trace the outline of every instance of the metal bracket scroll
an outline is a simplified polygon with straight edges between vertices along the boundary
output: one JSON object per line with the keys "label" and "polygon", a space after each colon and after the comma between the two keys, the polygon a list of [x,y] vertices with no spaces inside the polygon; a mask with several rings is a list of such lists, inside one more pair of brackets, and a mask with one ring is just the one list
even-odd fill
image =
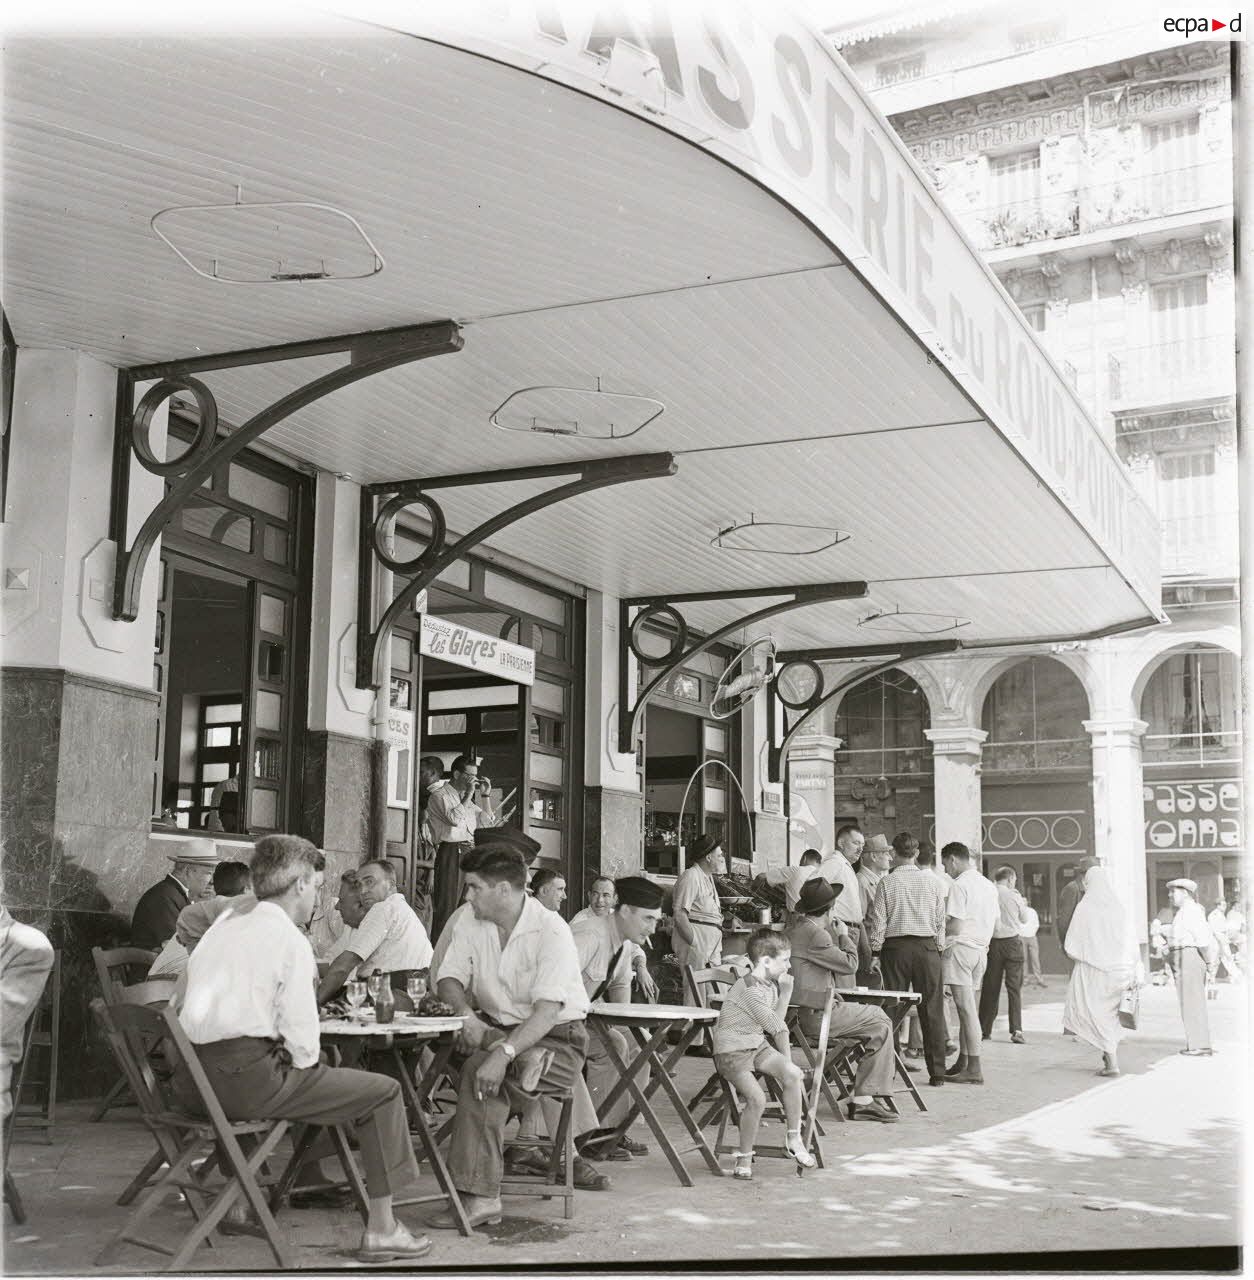
{"label": "metal bracket scroll", "polygon": [[[864,580],[830,583],[790,585],[750,589],[727,588],[715,591],[624,599],[620,604],[619,718],[619,751],[627,754],[633,750],[646,702],[683,665],[735,632],[790,611],[817,603],[866,597],[869,588]],[[640,661],[644,656],[631,646],[634,627],[648,614],[669,614],[676,628],[676,642],[666,654],[657,659],[663,668],[639,694],[634,705],[629,707],[628,676],[628,657],[633,654]],[[674,606],[685,602],[722,601],[782,596],[788,597],[742,616],[710,633],[696,643],[689,646],[687,622]],[[646,611],[633,620],[630,613],[633,608],[642,608]]]}
{"label": "metal bracket scroll", "polygon": [[780,739],[778,729],[780,699],[774,685],[768,687],[768,727],[769,741],[767,780],[771,783],[783,782],[783,765],[795,736],[816,713],[851,688],[904,662],[956,651],[963,646],[959,640],[910,642],[894,646],[880,645],[781,652],[777,657],[780,671],[793,662],[816,664],[823,660],[867,658],[874,665],[859,668],[828,686],[825,672],[823,684],[803,706],[792,708],[802,712]]}
{"label": "metal bracket scroll", "polygon": [[[526,516],[580,494],[629,481],[674,475],[678,464],[669,452],[400,481],[362,487],[359,550],[357,687],[380,689],[387,681],[385,661],[392,625],[448,566],[489,537]],[[444,511],[428,493],[433,490],[568,476],[576,477],[568,482],[512,505],[449,544]],[[411,561],[395,560],[385,546],[386,536],[399,511],[413,503],[425,507],[432,527],[425,550]],[[373,557],[396,574],[412,574],[390,602],[376,626],[374,622]]]}
{"label": "metal bracket scroll", "polygon": [[[147,560],[164,527],[211,474],[278,423],[330,393],[388,369],[436,355],[459,351],[464,343],[458,326],[451,321],[328,338],[135,367],[119,372],[115,436],[111,535],[118,548],[114,583],[113,616],[131,622],[138,616],[140,588]],[[217,437],[217,404],[210,389],[192,375],[198,372],[331,354],[348,353],[348,363],[293,390],[224,437]],[[172,460],[158,459],[149,442],[149,427],[160,404],[181,390],[196,400],[199,418],[195,439],[184,453]],[[148,471],[171,478],[165,497],[148,514],[130,547],[126,546],[129,470],[132,454]],[[132,403],[136,383],[156,380],[137,406]]]}

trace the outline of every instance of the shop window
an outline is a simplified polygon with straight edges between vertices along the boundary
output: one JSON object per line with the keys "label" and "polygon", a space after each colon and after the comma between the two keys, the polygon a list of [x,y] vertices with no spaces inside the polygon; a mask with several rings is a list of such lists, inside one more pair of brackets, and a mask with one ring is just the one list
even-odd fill
{"label": "shop window", "polygon": [[1197,764],[1238,761],[1240,740],[1238,663],[1234,655],[1214,647],[1201,647],[1172,653],[1163,660],[1151,676],[1141,700],[1141,715],[1149,725],[1142,744],[1144,763],[1190,763]]}
{"label": "shop window", "polygon": [[1087,696],[1078,678],[1060,663],[1048,658],[1033,657],[1015,665],[998,678],[985,698],[981,724],[988,736],[983,748],[981,764],[986,772],[1090,767],[1091,741],[1082,724],[1089,714]]}
{"label": "shop window", "polygon": [[921,773],[930,769],[930,747],[923,733],[930,725],[930,713],[926,697],[916,682],[902,671],[894,669],[856,687],[841,702],[832,733],[843,741],[836,754],[836,773],[871,777]]}
{"label": "shop window", "polygon": [[562,793],[535,787],[530,788],[530,815],[534,820],[551,823],[561,822],[562,808]]}
{"label": "shop window", "polygon": [[[288,811],[295,724],[292,678],[302,664],[292,648],[298,639],[294,611],[300,580],[286,566],[297,547],[303,512],[304,481],[275,464],[237,461],[208,477],[192,502],[163,534],[158,624],[154,638],[154,685],[160,695],[154,769],[154,815],[185,829],[255,834],[282,829]],[[273,563],[278,542],[255,537],[262,526],[281,532],[282,565]],[[170,434],[187,442],[189,432],[175,416]]]}
{"label": "shop window", "polygon": [[533,746],[539,746],[555,750],[562,750],[565,740],[565,727],[563,721],[553,716],[533,712],[531,719],[531,739]]}

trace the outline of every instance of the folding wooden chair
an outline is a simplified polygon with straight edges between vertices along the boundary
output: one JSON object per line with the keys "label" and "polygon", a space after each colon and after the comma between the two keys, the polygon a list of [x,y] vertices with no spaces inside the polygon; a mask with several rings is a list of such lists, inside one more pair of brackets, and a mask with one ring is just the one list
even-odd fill
{"label": "folding wooden chair", "polygon": [[[122,1227],[96,1255],[96,1266],[111,1262],[127,1242],[170,1257],[170,1269],[184,1268],[202,1243],[215,1244],[214,1231],[232,1206],[241,1198],[249,1205],[278,1267],[290,1270],[295,1263],[258,1183],[258,1176],[289,1128],[287,1120],[228,1121],[195,1052],[172,1011],[125,1003],[110,1006],[98,999],[92,1002],[93,1013],[102,1025],[139,1106],[144,1123],[152,1132],[169,1167],[146,1191]],[[169,1217],[165,1197],[172,1190],[180,1190],[195,1222],[176,1249],[135,1234],[146,1221],[160,1211],[163,1220]],[[193,1084],[204,1119],[187,1113],[170,1082],[176,1073]],[[171,1078],[163,1078],[154,1069],[148,1046],[163,1038]],[[218,1187],[209,1185],[208,1166],[196,1160],[211,1151],[225,1181]],[[241,1148],[241,1137],[248,1143],[248,1154]]]}
{"label": "folding wooden chair", "polygon": [[[6,1131],[6,1152],[17,1130],[41,1132],[44,1143],[52,1143],[58,1085],[61,993],[61,950],[55,950],[53,964],[38,1002],[25,1028],[23,1052],[12,1093],[12,1108]],[[32,1087],[37,1095],[33,1101],[27,1101]],[[35,1065],[36,1057],[42,1058],[39,1071]]]}
{"label": "folding wooden chair", "polygon": [[[95,947],[92,951],[93,960],[103,997],[108,1004],[120,1002],[122,992],[129,986],[145,980],[157,954],[141,948],[129,947],[106,949]],[[93,1122],[100,1122],[113,1106],[126,1102],[126,1079],[122,1075],[110,1088],[91,1118]]]}
{"label": "folding wooden chair", "polygon": [[[842,1122],[846,1119],[840,1104],[852,1097],[846,1067],[851,1056],[855,1064],[861,1055],[856,1053],[860,1046],[843,1041],[831,1042],[830,1037],[831,1012],[834,1005],[834,994],[830,988],[824,1008],[817,1005],[790,1005],[786,1019],[793,1047],[800,1049],[812,1079],[815,1109],[821,1101],[826,1101],[837,1120]],[[820,1034],[813,1042],[805,1030],[806,1013],[821,1012]],[[818,1046],[825,1031],[827,1035],[824,1051],[820,1054]]]}
{"label": "folding wooden chair", "polygon": [[[732,968],[724,966],[698,970],[687,964],[683,972],[684,995],[697,1007],[705,1009],[714,1007],[718,998],[737,980],[739,975]],[[688,1104],[688,1109],[695,1114],[695,1108],[709,1099],[718,1099],[722,1097],[721,1078],[713,1071]],[[701,1041],[712,1056],[713,1050],[713,1023],[702,1028]],[[711,1122],[707,1119],[698,1122],[703,1129]]]}

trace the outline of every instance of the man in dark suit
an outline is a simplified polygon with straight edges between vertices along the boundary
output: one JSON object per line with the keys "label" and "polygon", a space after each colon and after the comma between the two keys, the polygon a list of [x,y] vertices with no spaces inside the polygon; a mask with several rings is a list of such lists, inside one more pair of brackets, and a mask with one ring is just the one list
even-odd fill
{"label": "man in dark suit", "polygon": [[215,842],[203,837],[178,842],[167,856],[174,865],[166,877],[148,889],[139,899],[132,919],[131,936],[132,946],[158,951],[174,933],[180,912],[193,901],[199,900],[211,884],[213,870],[219,860]]}

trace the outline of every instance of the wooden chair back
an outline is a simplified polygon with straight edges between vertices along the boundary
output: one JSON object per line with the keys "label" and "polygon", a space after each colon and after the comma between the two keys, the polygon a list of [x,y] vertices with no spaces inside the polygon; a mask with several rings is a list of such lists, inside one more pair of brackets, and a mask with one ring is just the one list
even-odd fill
{"label": "wooden chair back", "polygon": [[110,949],[93,947],[92,952],[93,961],[105,1000],[109,1003],[117,1003],[121,998],[121,992],[126,987],[145,980],[155,959],[155,953],[139,948],[129,946]]}

